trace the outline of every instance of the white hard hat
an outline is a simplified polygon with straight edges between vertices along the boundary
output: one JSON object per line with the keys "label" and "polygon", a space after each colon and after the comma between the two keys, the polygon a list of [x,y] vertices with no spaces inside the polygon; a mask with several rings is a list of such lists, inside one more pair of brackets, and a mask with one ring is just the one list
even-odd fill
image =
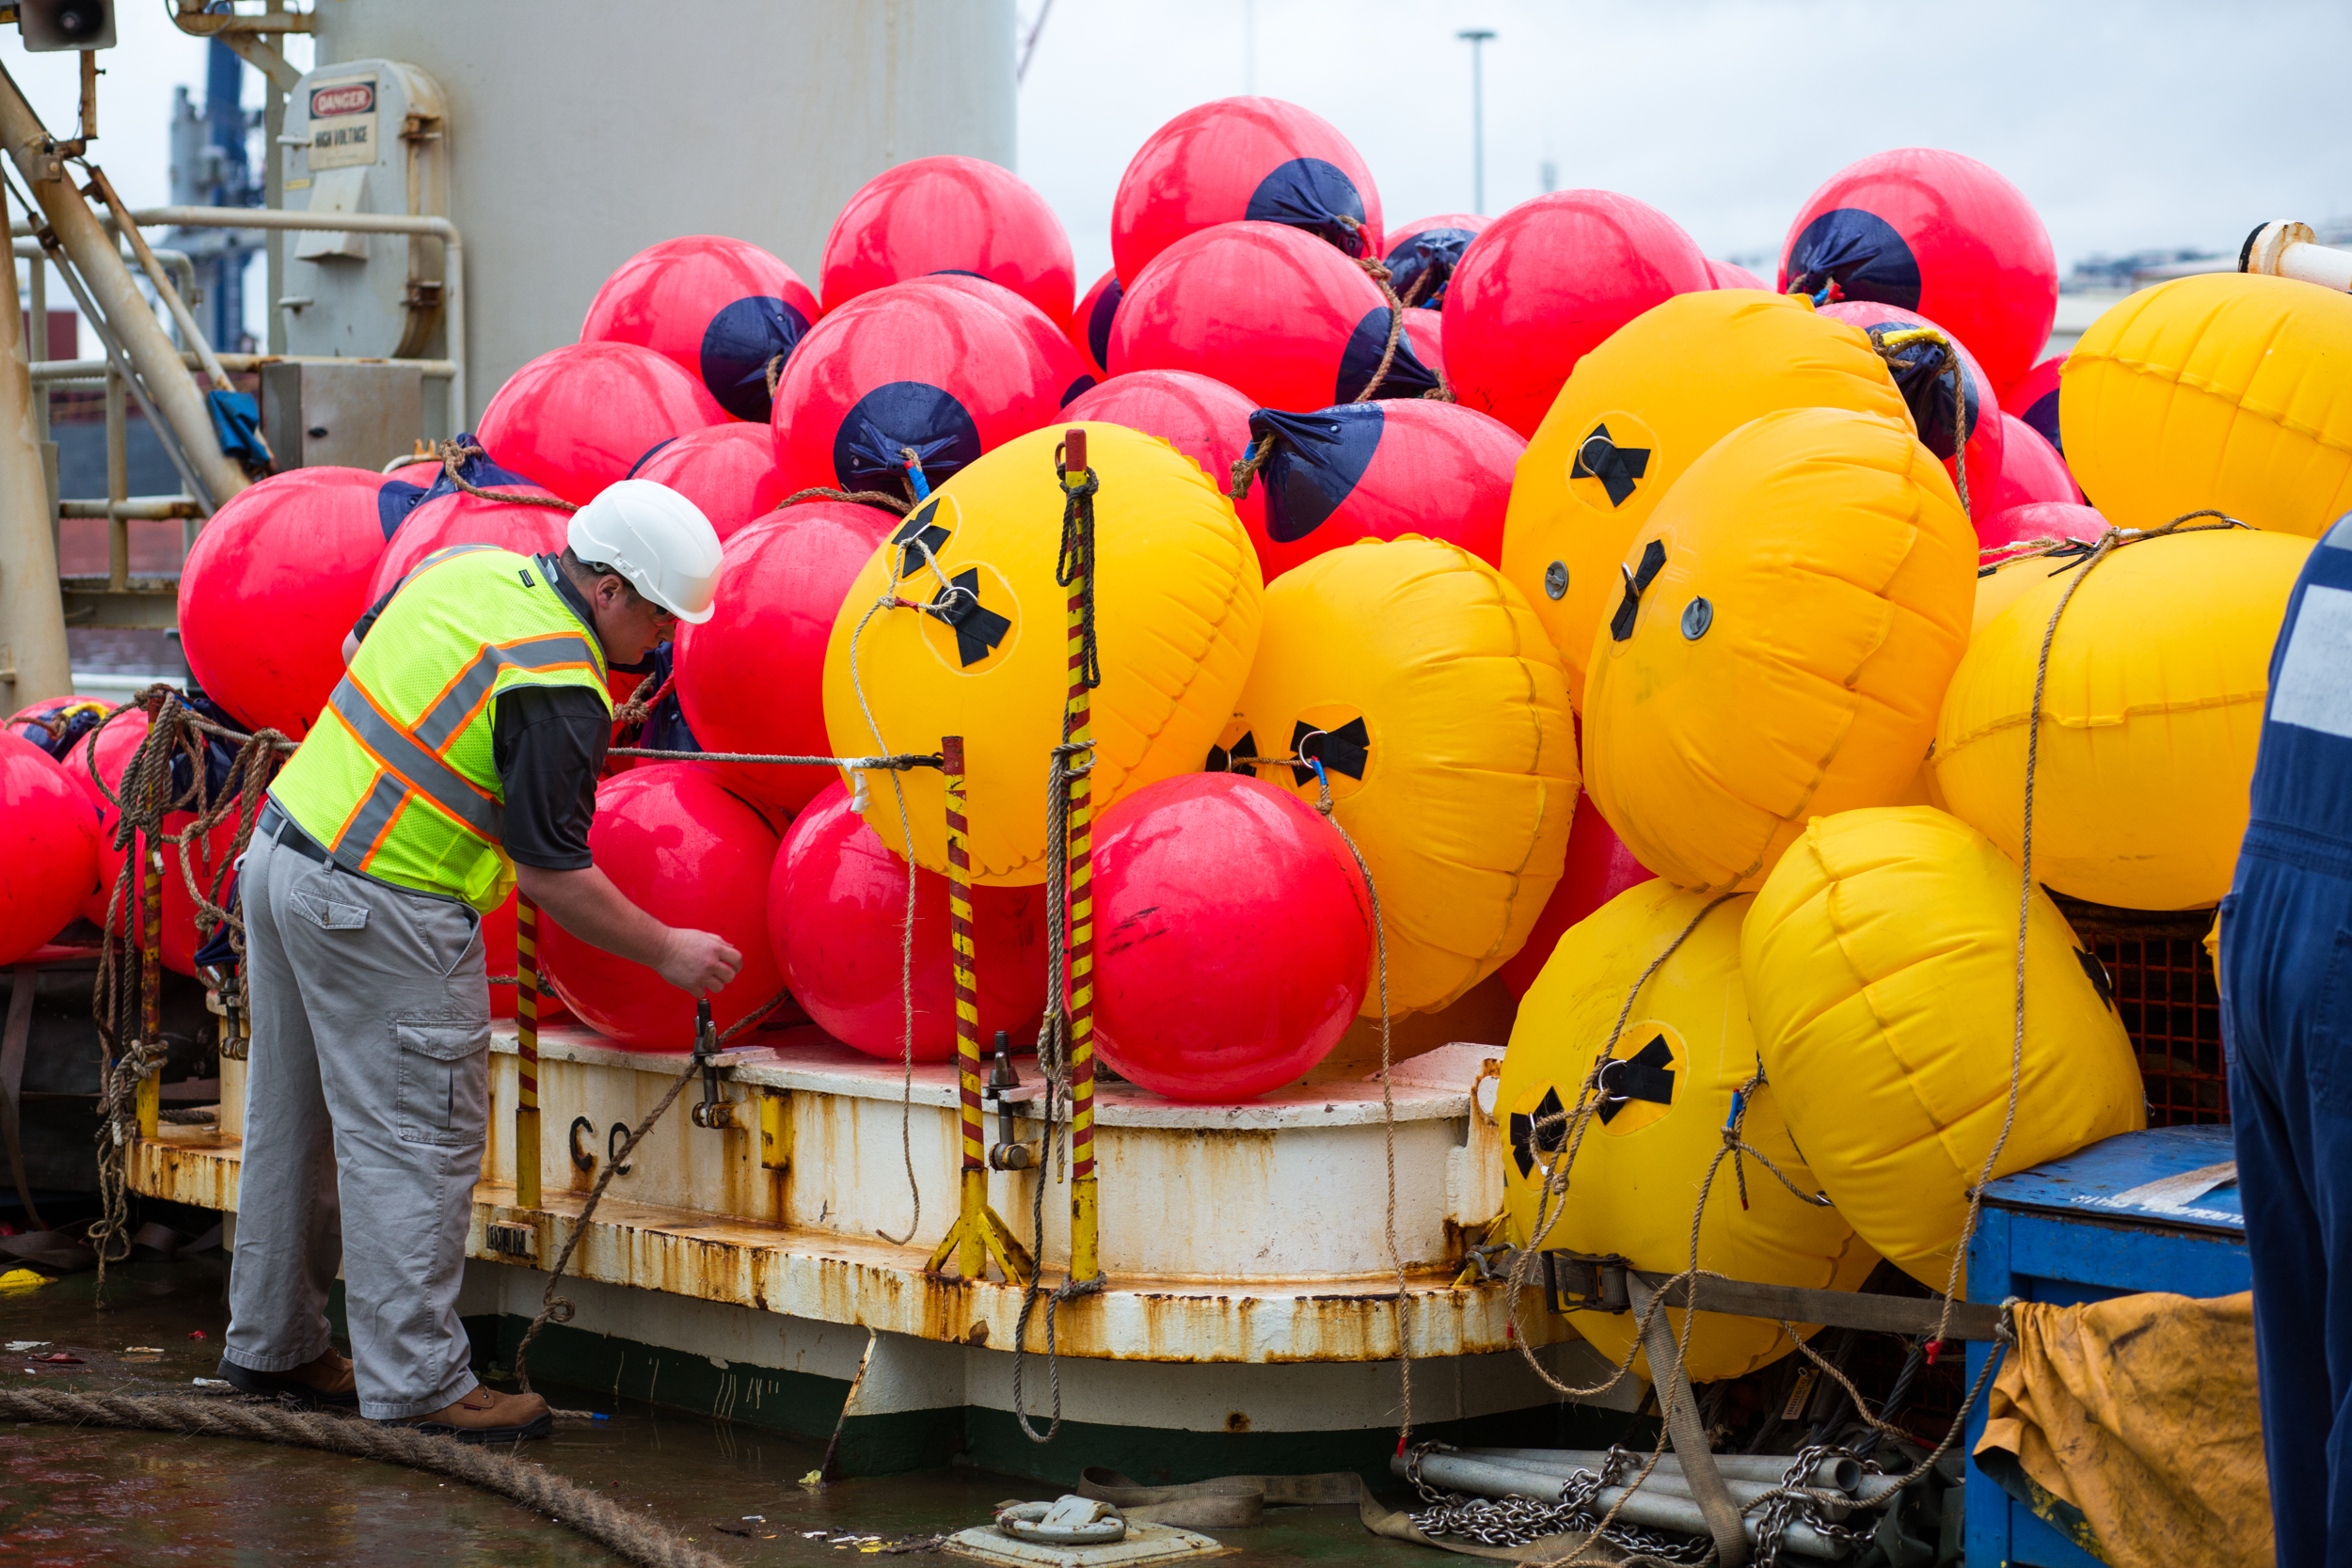
{"label": "white hard hat", "polygon": [[609,565],[646,598],[689,624],[708,622],[722,564],[722,545],[711,523],[694,502],[665,485],[647,480],[623,479],[609,486],[571,516],[565,543],[582,562]]}

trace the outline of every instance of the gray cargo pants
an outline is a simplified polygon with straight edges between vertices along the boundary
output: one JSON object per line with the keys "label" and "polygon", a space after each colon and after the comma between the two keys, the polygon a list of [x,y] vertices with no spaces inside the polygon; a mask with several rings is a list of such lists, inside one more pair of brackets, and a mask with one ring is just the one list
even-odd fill
{"label": "gray cargo pants", "polygon": [[328,1348],[326,1292],[342,1262],[361,1414],[381,1420],[442,1409],[474,1388],[468,1340],[454,1308],[486,1128],[489,1015],[479,916],[464,904],[404,891],[317,862],[256,833],[241,872],[252,1004],[252,1028],[226,1358],[251,1370],[276,1372],[302,1366]]}

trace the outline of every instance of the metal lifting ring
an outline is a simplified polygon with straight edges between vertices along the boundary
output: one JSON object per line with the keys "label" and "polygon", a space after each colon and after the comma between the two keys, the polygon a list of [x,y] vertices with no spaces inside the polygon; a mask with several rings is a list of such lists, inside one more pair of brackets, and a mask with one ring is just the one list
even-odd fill
{"label": "metal lifting ring", "polygon": [[1302,761],[1311,764],[1320,760],[1318,752],[1309,751],[1310,742],[1328,738],[1328,731],[1318,728],[1298,736],[1294,746],[1294,754]]}
{"label": "metal lifting ring", "polygon": [[1111,1504],[1067,1495],[1057,1501],[1024,1503],[998,1512],[994,1520],[997,1529],[1021,1541],[1052,1544],[1097,1545],[1115,1543],[1126,1537],[1128,1527],[1124,1516]]}

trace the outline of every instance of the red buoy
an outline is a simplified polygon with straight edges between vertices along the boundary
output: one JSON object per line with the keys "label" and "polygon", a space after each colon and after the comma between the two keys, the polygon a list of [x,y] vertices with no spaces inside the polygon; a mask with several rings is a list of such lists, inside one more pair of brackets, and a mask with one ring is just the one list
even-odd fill
{"label": "red buoy", "polygon": [[1406,332],[1416,357],[1440,382],[1446,381],[1442,331],[1444,318],[1439,310],[1414,307],[1406,311]]}
{"label": "red buoy", "polygon": [[8,848],[0,855],[0,964],[12,963],[48,942],[71,921],[97,883],[99,817],[84,791],[76,787],[64,768],[43,751],[12,735],[0,735],[0,821],[5,823]]}
{"label": "red buoy", "polygon": [[787,493],[775,464],[772,433],[766,426],[736,423],[691,432],[659,448],[629,476],[664,484],[697,504],[723,541],[752,522],[773,513]]}
{"label": "red buoy", "polygon": [[771,430],[774,449],[787,492],[817,486],[907,496],[906,451],[913,451],[932,488],[985,452],[1057,417],[1065,385],[1028,330],[1005,311],[971,293],[917,281],[873,291],[829,313],[796,350],[779,384]]}
{"label": "red buoy", "polygon": [[1709,258],[1706,262],[1714,289],[1745,289],[1767,291],[1771,287],[1765,280],[1748,269],[1736,263]]}
{"label": "red buoy", "polygon": [[1511,209],[1477,237],[1454,275],[1447,304],[1446,360],[1454,391],[1463,403],[1500,418],[1523,436],[1532,436],[1577,361],[1619,326],[1675,294],[1712,288],[1705,256],[1678,225],[1657,210],[1629,197],[1597,190],[1569,190],[1538,197]]}
{"label": "red buoy", "polygon": [[[1111,337],[1109,366],[1116,376],[1142,370],[1185,370],[1226,381],[1260,406],[1298,411],[1355,401],[1378,371],[1388,339],[1391,312],[1372,278],[1339,251],[1295,228],[1269,222],[1226,223],[1190,235],[1168,248],[1130,283],[1119,308]],[[1406,341],[1402,342],[1376,392],[1380,397],[1418,397],[1438,386]]]}
{"label": "red buoy", "polygon": [[738,419],[764,423],[770,415],[769,366],[790,353],[818,316],[818,299],[789,266],[759,246],[730,237],[694,235],[663,242],[638,253],[611,276],[592,301],[580,332],[581,342],[625,342],[656,351],[692,375],[727,413]]}
{"label": "red buoy", "polygon": [[[149,730],[148,715],[135,710],[118,717],[75,744],[62,766],[83,791],[97,816],[97,881],[83,903],[81,911],[94,924],[105,927],[109,902],[129,853],[114,845],[121,813],[90,778],[90,755],[94,749],[97,771],[108,789],[120,796],[123,776]],[[164,966],[181,974],[195,975],[197,908],[182,871],[179,849],[163,845],[161,957]],[[190,847],[190,870],[208,892],[217,886],[219,873],[230,863],[237,823],[233,817],[221,822]],[[134,863],[129,895],[112,927],[135,938],[142,916],[145,863]],[[196,821],[193,812],[167,813],[163,822],[166,834],[183,834]]]}
{"label": "red buoy", "polygon": [[[824,720],[821,687],[826,647],[836,614],[852,581],[897,523],[889,513],[855,503],[809,500],[737,532],[724,546],[721,577],[709,622],[680,626],[676,653],[677,690],[688,725],[706,751],[810,755],[833,755]],[[800,811],[835,776],[829,768],[713,764],[725,770],[736,790],[787,814]]]}
{"label": "red buoy", "polygon": [[1061,386],[1060,403],[1064,406],[1101,379],[1089,369],[1085,356],[1074,348],[1068,336],[1066,319],[1050,318],[1028,299],[993,281],[958,273],[941,273],[914,280],[927,286],[950,289],[984,302],[1007,315],[1028,335],[1047,367],[1046,379]]}
{"label": "red buoy", "polygon": [[2060,377],[2067,356],[2059,354],[2040,361],[2020,380],[2003,394],[2002,408],[2024,421],[2062,455],[2063,446],[2058,417]]}
{"label": "red buoy", "polygon": [[2068,502],[2037,502],[2021,505],[1992,515],[1976,526],[1981,550],[1989,552],[2011,544],[2056,539],[2094,543],[2109,526],[2102,515],[2089,506]]}
{"label": "red buoy", "polygon": [[2020,419],[2004,411],[1995,416],[2005,426],[2001,465],[1989,504],[1981,504],[1985,513],[1997,513],[2035,502],[2079,502],[2083,498],[2060,454]]}
{"label": "red buoy", "polygon": [[651,349],[626,342],[599,341],[567,345],[543,354],[514,373],[492,399],[480,422],[478,441],[496,464],[536,480],[563,499],[583,506],[664,441],[692,430],[725,422],[730,417],[692,373]]}
{"label": "red buoy", "polygon": [[1124,170],[1113,201],[1111,239],[1116,273],[1133,287],[1148,265],[1180,240],[1214,226],[1248,219],[1289,225],[1323,240],[1349,257],[1376,258],[1385,250],[1379,198],[1369,170],[1349,142],[1319,116],[1288,102],[1260,96],[1215,100],[1179,114],[1149,136]]}
{"label": "red buoy", "polygon": [[1548,961],[1561,935],[1623,892],[1654,877],[1624,846],[1587,796],[1580,793],[1572,820],[1563,873],[1521,949],[1497,970],[1513,997],[1523,997]]}
{"label": "red buoy", "polygon": [[1087,292],[1073,312],[1068,325],[1068,337],[1098,382],[1111,378],[1106,367],[1111,327],[1124,292],[1115,272],[1106,270]]}
{"label": "red buoy", "polygon": [[[1232,465],[1246,456],[1251,440],[1248,425],[1254,407],[1250,400],[1231,387],[1209,376],[1184,371],[1141,371],[1112,377],[1071,403],[1062,416],[1073,422],[1098,421],[1120,425],[1166,440],[1199,465],[1211,483],[1222,492],[1230,489]],[[1263,537],[1265,487],[1254,483],[1248,496],[1232,504],[1254,539]]]}
{"label": "red buoy", "polygon": [[[901,946],[907,911],[907,866],[850,806],[848,791],[837,780],[820,792],[792,826],[773,866],[768,893],[769,935],[795,1001],[828,1033],[863,1053],[898,1059],[905,1036]],[[1021,1050],[1033,1049],[1046,988],[1041,887],[973,888],[975,965],[981,1046],[989,1053],[999,1029]],[[956,1054],[956,1020],[947,882],[941,874],[918,870],[913,942],[914,1056],[922,1061],[945,1060]]]}
{"label": "red buoy", "polygon": [[183,657],[205,691],[248,728],[273,727],[296,739],[305,736],[342,673],[342,642],[368,604],[367,585],[386,547],[387,532],[378,509],[383,476],[350,468],[311,467],[261,480],[224,504],[197,537],[181,574],[177,603]]}
{"label": "red buoy", "polygon": [[1167,779],[1126,797],[1103,815],[1094,835],[1095,1030],[1103,1059],[1122,1076],[1168,1098],[1200,1102],[1248,1099],[1299,1077],[1330,1052],[1354,1020],[1370,984],[1373,938],[1369,895],[1348,849],[1334,829],[1295,795],[1251,777],[1202,772]]}
{"label": "red buoy", "polygon": [[1253,445],[1274,438],[1258,481],[1266,493],[1263,531],[1251,533],[1267,580],[1323,552],[1359,541],[1417,533],[1456,545],[1497,566],[1514,472],[1527,443],[1499,420],[1460,405],[1428,399],[1337,405],[1306,415],[1260,408],[1248,420]]}
{"label": "red buoy", "polygon": [[1958,153],[1931,149],[1905,149],[1871,155],[1837,172],[1811,196],[1791,225],[1779,265],[1779,289],[1815,295],[1822,303],[1867,300],[1916,312],[1949,328],[1979,356],[1996,390],[2005,391],[2024,377],[2049,337],[2059,289],[2054,253],[2042,221],[2017,188],[1992,167]]}
{"label": "red buoy", "polygon": [[[711,998],[715,1022],[722,1031],[771,1002],[783,987],[767,929],[766,891],[779,838],[763,815],[727,791],[716,774],[701,764],[673,763],[619,773],[599,784],[590,845],[596,862],[627,898],[664,924],[714,932],[739,950],[743,965],[734,981]],[[595,947],[543,917],[540,952],[548,975],[575,1017],[625,1048],[668,1052],[691,1049],[695,1001],[650,969]]]}
{"label": "red buoy", "polygon": [[1391,271],[1390,286],[1409,307],[1441,309],[1453,274],[1471,241],[1495,220],[1482,215],[1454,213],[1418,219],[1388,233],[1384,261]]}
{"label": "red buoy", "polygon": [[1068,321],[1076,291],[1072,247],[1057,217],[1035,188],[999,165],[965,156],[933,155],[898,164],[871,180],[846,202],[827,237],[821,265],[820,289],[826,312],[871,291],[935,273],[965,273],[995,282],[1028,299],[1057,325]]}
{"label": "red buoy", "polygon": [[62,760],[79,739],[99,724],[116,705],[96,699],[64,696],[29,704],[0,722],[0,731],[34,745],[54,759]]}
{"label": "red buoy", "polygon": [[[1994,499],[2007,436],[1994,386],[1963,339],[1918,314],[1888,305],[1867,302],[1844,302],[1821,306],[1819,313],[1861,328],[1876,342],[1884,343],[1890,335],[1926,327],[1941,331],[1957,351],[1964,372],[1963,389],[1968,425],[1967,473],[1971,515],[1997,509]],[[1915,341],[1894,348],[1887,366],[1914,419],[1920,441],[1944,462],[1947,472],[1958,478],[1953,459],[1958,422],[1944,347],[1931,341]]]}

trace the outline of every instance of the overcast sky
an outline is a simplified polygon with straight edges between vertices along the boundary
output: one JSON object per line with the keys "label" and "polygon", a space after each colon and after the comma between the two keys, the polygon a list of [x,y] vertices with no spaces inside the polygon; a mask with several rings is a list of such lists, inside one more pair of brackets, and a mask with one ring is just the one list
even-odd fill
{"label": "overcast sky", "polygon": [[[2352,214],[2352,123],[2344,113],[2345,62],[2352,59],[2352,4],[1989,1],[1922,5],[1836,0],[1648,0],[1641,6],[1507,0],[1053,0],[1021,98],[1019,167],[1064,216],[1085,284],[1107,265],[1109,203],[1127,159],[1154,127],[1187,105],[1250,89],[1300,103],[1337,124],[1372,166],[1391,223],[1471,204],[1470,64],[1459,28],[1492,27],[1486,66],[1487,209],[1496,213],[1538,192],[1542,161],[1557,162],[1559,185],[1613,188],[1661,207],[1714,256],[1775,255],[1790,217],[1820,182],[1855,157],[1907,144],[1948,147],[1989,162],[2021,186],[2048,224],[2062,270],[2088,254],[2181,245],[2233,250],[2258,220]],[[202,90],[204,46],[171,28],[160,0],[120,7],[122,46],[106,54],[99,157],[135,205],[167,198],[166,133],[175,82]],[[54,131],[69,135],[76,92],[72,55],[28,55],[7,27],[0,55]],[[259,81],[247,72],[246,103],[260,103]]]}

